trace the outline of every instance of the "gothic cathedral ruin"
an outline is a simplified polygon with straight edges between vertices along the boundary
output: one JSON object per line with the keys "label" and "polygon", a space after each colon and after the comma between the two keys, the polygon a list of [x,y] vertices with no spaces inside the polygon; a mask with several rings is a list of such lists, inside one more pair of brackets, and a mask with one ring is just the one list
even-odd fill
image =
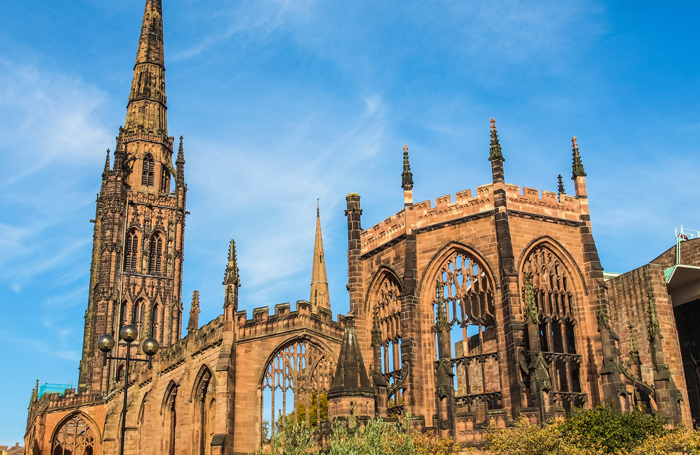
{"label": "gothic cathedral ruin", "polygon": [[[60,393],[32,393],[25,443],[29,455],[116,454],[123,442],[126,454],[186,454],[227,455],[251,453],[266,443],[282,417],[322,429],[334,418],[391,418],[409,413],[416,429],[432,429],[463,444],[479,445],[489,421],[506,426],[522,415],[534,422],[563,417],[574,407],[610,403],[623,412],[639,405],[674,426],[699,417],[697,385],[687,387],[682,352],[674,315],[679,305],[697,301],[699,292],[676,298],[674,275],[680,265],[670,250],[651,264],[606,281],[592,234],[584,170],[576,138],[572,138],[574,195],[537,190],[506,183],[503,154],[493,118],[490,130],[491,182],[423,203],[413,201],[413,179],[407,146],[403,150],[403,207],[377,225],[363,230],[360,196],[351,192],[347,197],[349,315],[332,316],[318,212],[310,300],[255,309],[250,315],[238,309],[240,280],[234,240],[230,244],[224,279],[225,295],[222,314],[200,328],[198,291],[193,295],[183,339],[182,273],[187,194],[184,141],[168,137],[161,0],[147,0],[124,127],[120,128],[113,155],[108,151],[96,208],[90,283],[78,388]],[[96,343],[101,334],[115,335],[127,324],[137,327],[139,342],[152,337],[162,346],[151,367],[139,363],[126,374],[124,361],[105,360]],[[700,265],[700,239],[683,243],[693,266]],[[124,386],[128,387],[126,423],[122,428]],[[115,353],[124,355],[124,344]]]}

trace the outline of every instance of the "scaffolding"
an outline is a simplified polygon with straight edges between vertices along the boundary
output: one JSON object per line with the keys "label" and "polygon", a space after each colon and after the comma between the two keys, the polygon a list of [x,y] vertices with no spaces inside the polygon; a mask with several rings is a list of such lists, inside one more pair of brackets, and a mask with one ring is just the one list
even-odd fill
{"label": "scaffolding", "polygon": [[52,394],[57,393],[63,397],[68,390],[74,390],[73,384],[56,384],[46,383],[39,387],[38,398],[40,398],[45,394]]}

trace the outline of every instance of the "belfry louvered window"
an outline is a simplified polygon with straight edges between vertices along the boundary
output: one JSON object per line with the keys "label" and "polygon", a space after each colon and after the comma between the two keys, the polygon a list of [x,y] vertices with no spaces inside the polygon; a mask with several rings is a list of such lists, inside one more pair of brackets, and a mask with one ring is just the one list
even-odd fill
{"label": "belfry louvered window", "polygon": [[132,229],[127,233],[126,240],[125,250],[124,265],[124,271],[129,272],[137,272],[138,256],[138,248],[139,250],[138,236],[136,231]]}
{"label": "belfry louvered window", "polygon": [[142,181],[142,185],[152,187],[154,184],[154,160],[152,154],[148,154],[143,158]]}
{"label": "belfry louvered window", "polygon": [[163,242],[163,236],[159,233],[157,233],[152,236],[150,244],[150,253],[149,270],[149,274],[153,274],[160,275],[162,272],[162,264]]}

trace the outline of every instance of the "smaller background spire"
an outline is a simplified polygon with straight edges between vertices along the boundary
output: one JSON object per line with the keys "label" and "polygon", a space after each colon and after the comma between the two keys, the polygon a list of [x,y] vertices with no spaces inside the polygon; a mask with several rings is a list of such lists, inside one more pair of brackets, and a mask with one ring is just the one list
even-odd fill
{"label": "smaller background spire", "polygon": [[557,178],[558,180],[558,194],[563,195],[561,194],[565,194],[565,190],[563,182],[563,178],[561,174],[558,174]]}

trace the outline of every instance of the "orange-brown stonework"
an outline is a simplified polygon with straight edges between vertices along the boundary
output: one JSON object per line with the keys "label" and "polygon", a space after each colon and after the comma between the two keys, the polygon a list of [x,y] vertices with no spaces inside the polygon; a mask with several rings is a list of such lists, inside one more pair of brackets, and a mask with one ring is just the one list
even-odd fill
{"label": "orange-brown stonework", "polygon": [[[490,183],[425,202],[413,202],[413,179],[407,147],[403,147],[403,207],[385,221],[364,230],[359,194],[347,195],[348,249],[348,289],[352,316],[332,318],[318,216],[310,300],[256,309],[250,315],[238,309],[239,272],[234,241],[230,246],[224,281],[223,314],[199,329],[199,296],[194,292],[186,336],[182,338],[182,281],[186,196],[183,138],[173,164],[174,140],[167,132],[161,0],[147,0],[125,125],[120,129],[113,157],[108,152],[96,212],[90,284],[78,391],[39,396],[35,388],[29,410],[25,443],[28,454],[117,454],[123,439],[126,454],[231,455],[253,452],[270,440],[281,417],[323,429],[334,417],[351,420],[411,413],[415,427],[434,430],[461,443],[479,445],[489,420],[506,427],[521,415],[536,423],[564,417],[573,407],[611,403],[623,412],[637,405],[662,416],[669,425],[690,424],[700,413],[700,385],[687,386],[685,374],[692,366],[676,327],[678,311],[688,311],[689,302],[700,302],[700,278],[692,279],[700,268],[700,239],[680,243],[650,264],[605,282],[592,231],[583,167],[577,141],[573,140],[574,195],[560,194],[505,183],[504,154],[492,119],[490,154],[492,174]],[[96,343],[101,334],[117,335],[126,323],[137,326],[140,341],[151,336],[162,345],[150,368],[144,363],[132,365],[127,378],[122,360],[105,360]],[[125,382],[127,386],[126,425],[122,424]],[[124,356],[127,348],[122,344],[111,355]]]}

